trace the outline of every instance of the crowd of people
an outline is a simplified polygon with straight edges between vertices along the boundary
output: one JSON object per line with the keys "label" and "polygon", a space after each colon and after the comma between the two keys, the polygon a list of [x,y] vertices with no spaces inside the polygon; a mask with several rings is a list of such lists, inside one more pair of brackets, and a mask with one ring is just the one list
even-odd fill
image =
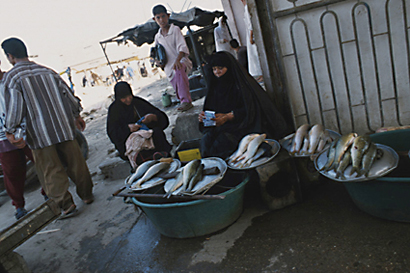
{"label": "crowd of people", "polygon": [[[85,204],[91,204],[94,200],[91,176],[79,146],[75,139],[75,129],[85,130],[85,121],[80,117],[81,107],[80,100],[75,96],[73,91],[57,73],[46,67],[29,60],[25,43],[18,38],[8,38],[1,45],[8,60],[14,67],[5,73],[0,70],[0,159],[3,169],[6,188],[16,209],[15,219],[23,217],[27,212],[24,208],[24,189],[26,157],[35,163],[44,198],[54,200],[61,209],[61,220],[76,214],[77,210],[69,189],[69,178],[76,184],[76,192]],[[288,133],[286,123],[260,84],[261,72],[254,72],[251,56],[253,43],[252,30],[248,34],[249,43],[246,47],[240,46],[237,40],[233,39],[227,23],[227,17],[222,17],[215,31],[216,52],[211,57],[206,65],[208,92],[204,101],[203,110],[198,117],[199,130],[204,134],[200,143],[201,157],[215,156],[225,158],[236,149],[240,140],[246,135],[252,133],[266,133],[268,138],[278,139]],[[135,72],[128,63],[128,67],[117,67],[115,71],[114,102],[109,106],[107,118],[107,133],[122,159],[128,161],[133,171],[146,160],[170,156],[172,145],[167,141],[164,131],[169,125],[168,115],[143,98],[133,95],[132,87],[127,79],[134,77]],[[168,22],[170,15],[163,5],[156,5],[152,10],[153,18],[160,28],[155,36],[155,45],[160,44],[166,55],[166,63],[156,60],[152,63],[163,69],[169,81],[175,90],[180,103],[178,111],[187,111],[193,107],[189,87],[188,74],[192,67],[192,63],[189,58],[189,50],[180,28]],[[205,111],[212,111],[214,115],[214,126],[204,125]],[[103,79],[90,70],[91,82],[95,84]],[[86,86],[89,82],[85,74],[81,85]],[[140,66],[142,76],[144,66]]]}

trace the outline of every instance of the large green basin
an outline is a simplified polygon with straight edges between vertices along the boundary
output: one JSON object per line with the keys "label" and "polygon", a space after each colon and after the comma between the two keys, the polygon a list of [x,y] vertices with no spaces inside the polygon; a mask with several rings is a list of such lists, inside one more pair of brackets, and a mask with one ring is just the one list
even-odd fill
{"label": "large green basin", "polygon": [[355,204],[362,210],[374,216],[385,219],[403,222],[410,222],[410,161],[407,153],[410,148],[410,129],[406,129],[373,134],[371,136],[372,142],[379,143],[389,146],[398,152],[400,157],[398,167],[392,172],[386,176],[378,178],[374,180],[361,182],[343,183]]}
{"label": "large green basin", "polygon": [[[217,193],[226,197],[221,200],[198,200],[185,202],[163,203],[164,201],[160,199],[153,201],[146,198],[132,198],[133,202],[142,209],[160,233],[168,237],[177,238],[187,238],[205,235],[218,231],[228,226],[237,220],[243,211],[243,202],[245,185],[249,180],[249,175],[246,175],[242,172],[235,172],[228,170],[223,179],[210,190],[211,194],[215,189],[221,193]],[[227,190],[219,187],[219,191],[217,185],[231,187]]]}

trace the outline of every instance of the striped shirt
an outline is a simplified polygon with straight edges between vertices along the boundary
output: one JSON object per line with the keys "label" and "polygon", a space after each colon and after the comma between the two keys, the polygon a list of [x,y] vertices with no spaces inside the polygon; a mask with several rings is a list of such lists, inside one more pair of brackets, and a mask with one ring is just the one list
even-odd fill
{"label": "striped shirt", "polygon": [[16,63],[13,68],[4,75],[5,96],[6,104],[6,131],[10,133],[14,133],[15,129],[19,126],[25,116],[26,120],[26,132],[27,136],[26,140],[28,145],[31,149],[38,149],[43,148],[66,141],[73,140],[75,136],[75,117],[78,117],[82,109],[78,98],[74,96],[70,89],[64,81],[57,73],[50,69],[30,61],[26,61]]}

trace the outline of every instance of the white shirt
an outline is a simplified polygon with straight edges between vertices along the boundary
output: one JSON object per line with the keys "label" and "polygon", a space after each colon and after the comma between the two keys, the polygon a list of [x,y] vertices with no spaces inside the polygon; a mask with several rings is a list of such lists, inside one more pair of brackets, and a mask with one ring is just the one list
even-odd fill
{"label": "white shirt", "polygon": [[179,27],[171,24],[167,34],[163,36],[161,27],[158,32],[155,36],[155,44],[160,44],[164,47],[166,54],[167,62],[164,68],[164,71],[170,81],[174,78],[175,72],[173,66],[180,52],[184,52],[185,56],[181,60],[180,62],[186,65],[187,69],[187,74],[192,68],[192,62],[188,59],[189,51],[185,40]]}

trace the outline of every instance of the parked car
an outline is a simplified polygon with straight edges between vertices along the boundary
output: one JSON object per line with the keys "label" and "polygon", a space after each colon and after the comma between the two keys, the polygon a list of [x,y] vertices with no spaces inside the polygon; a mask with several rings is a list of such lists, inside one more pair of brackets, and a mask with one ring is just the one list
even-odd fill
{"label": "parked car", "polygon": [[[85,159],[89,158],[88,157],[89,150],[87,141],[85,137],[80,130],[76,130],[76,135],[75,139],[76,139],[80,146],[80,148]],[[26,157],[27,162],[26,177],[26,184],[28,184],[37,180],[38,180],[36,170],[34,165],[32,161],[27,158]],[[5,188],[4,189],[3,176],[3,171],[0,163],[0,192],[2,192]]]}

